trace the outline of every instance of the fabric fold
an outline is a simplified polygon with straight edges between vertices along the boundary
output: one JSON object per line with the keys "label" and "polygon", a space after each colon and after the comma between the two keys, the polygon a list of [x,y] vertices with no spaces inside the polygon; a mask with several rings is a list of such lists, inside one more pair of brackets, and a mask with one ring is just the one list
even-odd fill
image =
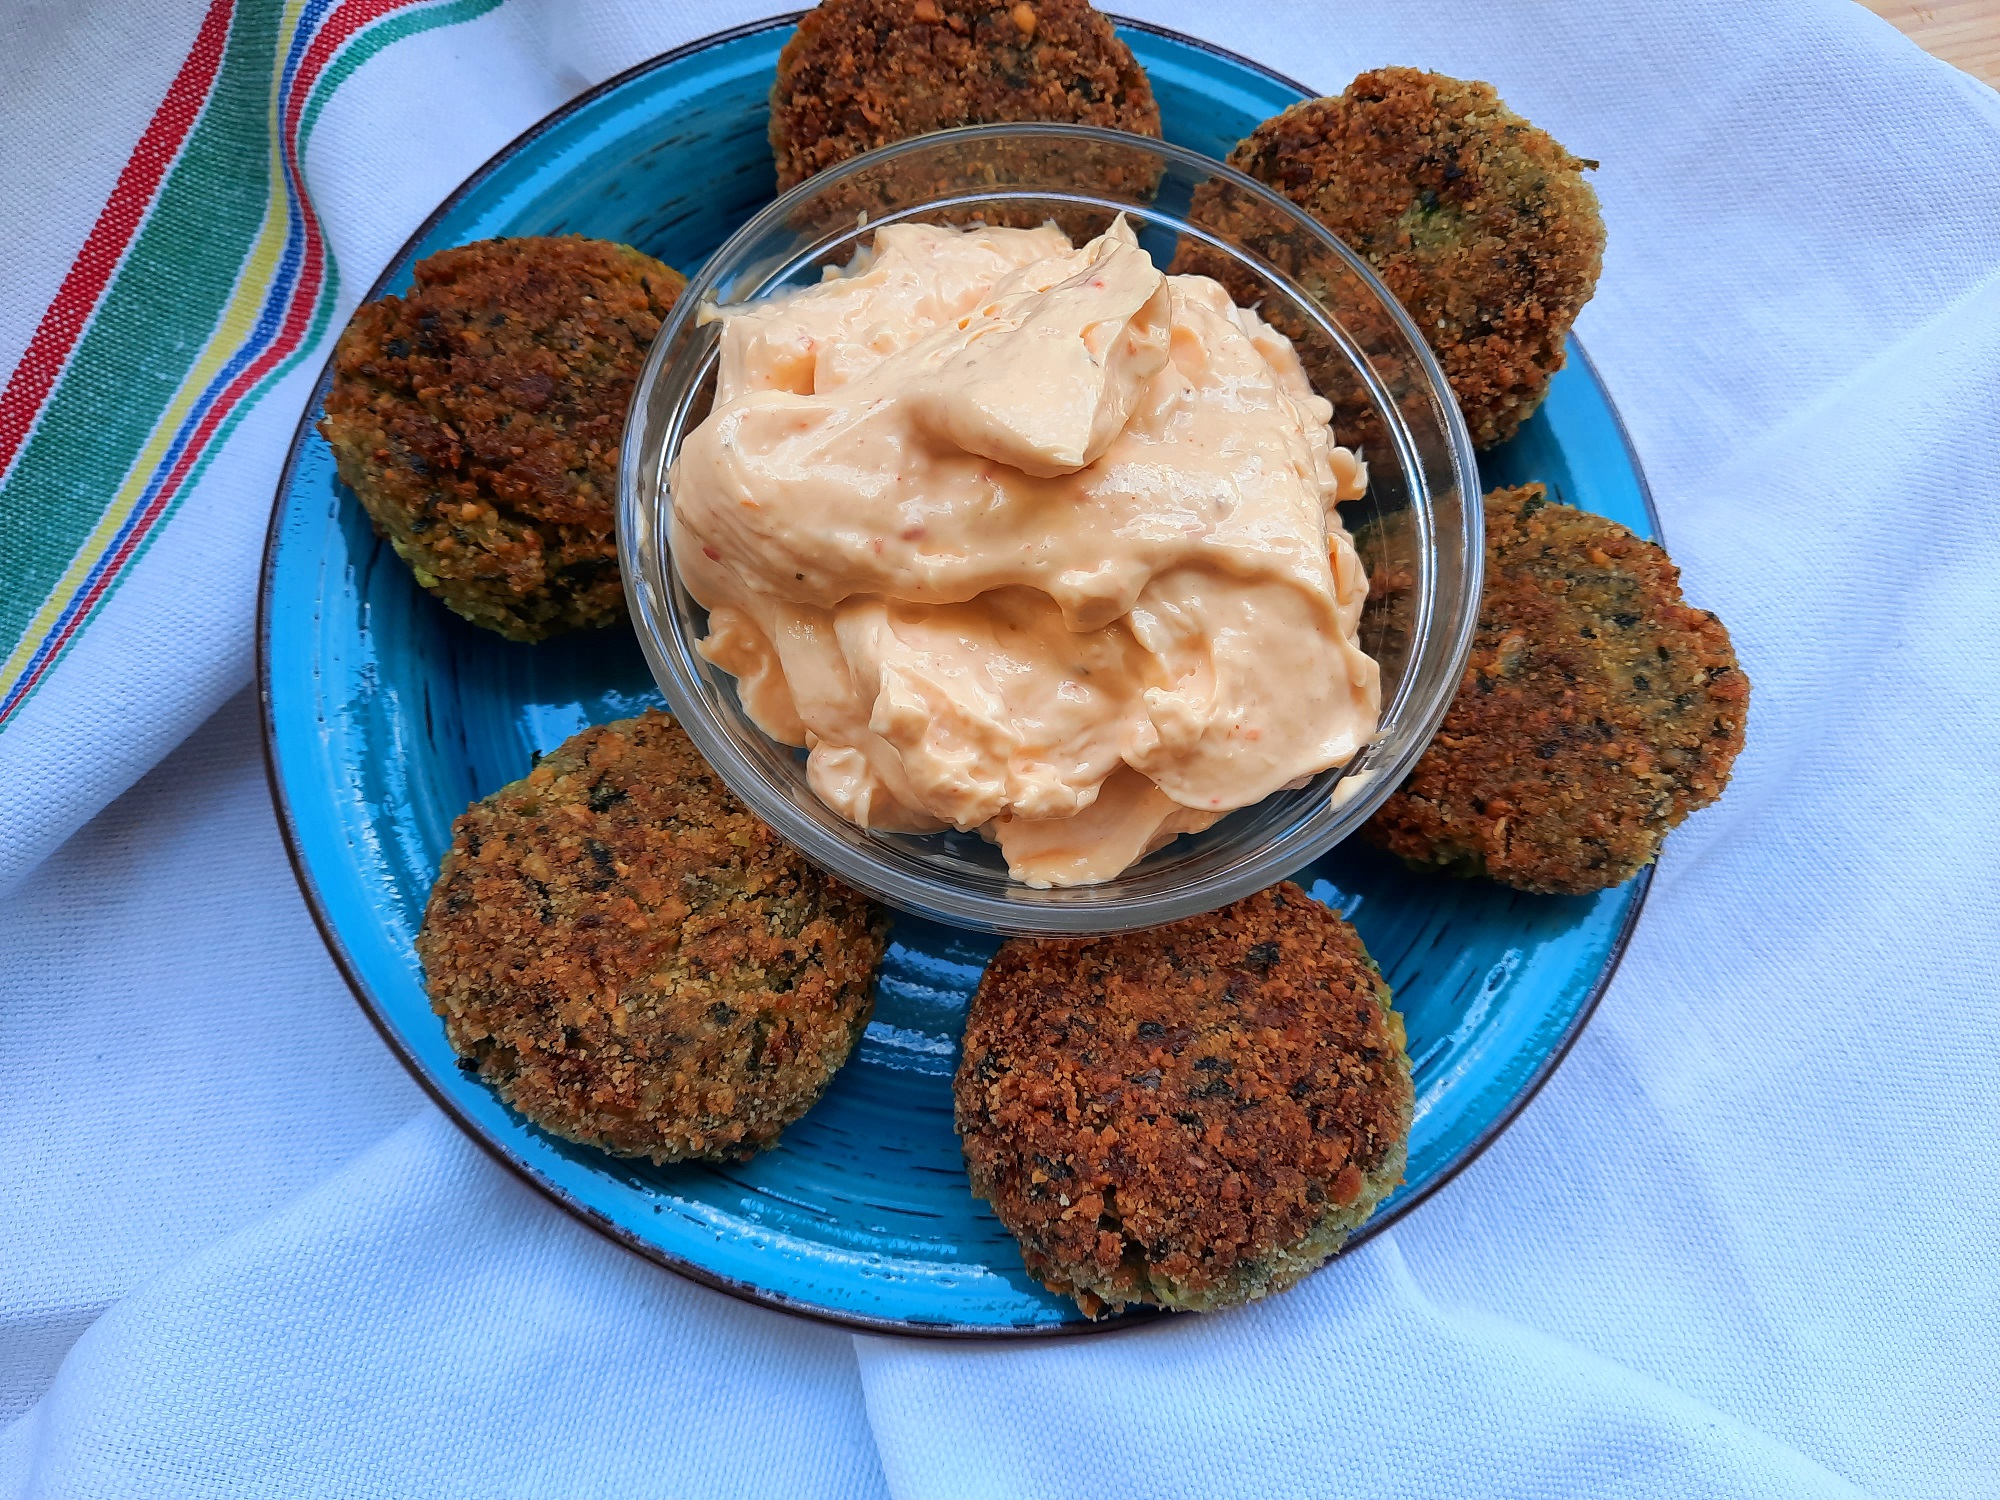
{"label": "fabric fold", "polygon": [[1256,1492],[1365,1497],[1583,1494],[1676,1497],[1858,1497],[1862,1492],[1799,1455],[1712,1409],[1582,1351],[1491,1316],[1439,1310],[1415,1285],[1391,1233],[1342,1258],[1338,1274],[1312,1277],[1292,1294],[1248,1309],[1097,1338],[935,1355],[922,1343],[859,1337],[861,1381],[891,1491],[899,1497],[1133,1494],[1195,1497]]}
{"label": "fabric fold", "polygon": [[[2000,991],[2000,926],[1990,894],[2000,793],[2000,427],[2000,96],[1929,58],[1847,0],[1245,9],[1150,0],[1144,18],[1219,42],[1331,92],[1363,68],[1401,62],[1491,81],[1517,110],[1590,159],[1611,233],[1603,283],[1579,330],[1631,430],[1691,601],[1723,615],[1754,685],[1748,744],[1729,794],[1674,835],[1624,968],[1564,1066],[1486,1155],[1390,1233],[1263,1307],[1137,1331],[1015,1347],[862,1338],[727,1301],[604,1242],[494,1166],[426,1107],[351,1006],[290,883],[267,802],[247,681],[256,565],[279,461],[329,339],[373,272],[464,173],[575,90],[753,11],[637,0],[213,1],[208,5],[33,7],[0,21],[0,214],[27,247],[0,269],[0,363],[25,349],[206,25],[267,65],[196,206],[317,204],[329,274],[291,346],[232,398],[151,529],[0,737],[0,999],[0,1373],[13,1425],[0,1431],[0,1496],[291,1494],[1304,1494],[1882,1496],[1991,1493],[2000,1437],[2000,1170],[1992,996]],[[63,573],[121,494],[136,515],[168,448],[140,462],[202,350],[246,333],[215,310],[185,350],[157,340],[46,383],[117,454],[12,488],[50,416],[0,401],[0,428],[26,440],[0,484],[0,585]],[[299,97],[293,177],[270,149],[288,25],[356,22]],[[106,284],[189,267],[142,213]],[[134,28],[184,57],[141,65],[104,37]],[[252,265],[245,230],[223,292]]]}
{"label": "fabric fold", "polygon": [[43,1403],[0,1443],[0,1491],[12,1497],[187,1493],[288,1496],[310,1494],[864,1497],[884,1493],[861,1402],[851,1340],[844,1332],[746,1305],[659,1270],[584,1227],[499,1168],[436,1111],[429,1109],[293,1204],[167,1272],[105,1314],[75,1346]]}

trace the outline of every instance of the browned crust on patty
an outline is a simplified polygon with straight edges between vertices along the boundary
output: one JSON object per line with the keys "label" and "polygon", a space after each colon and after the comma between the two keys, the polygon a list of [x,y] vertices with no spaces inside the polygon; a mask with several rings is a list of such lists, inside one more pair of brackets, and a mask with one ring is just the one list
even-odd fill
{"label": "browned crust on patty", "polygon": [[1036,121],[1088,124],[1158,137],[1161,121],[1147,78],[1106,17],[1081,0],[826,0],[806,15],[781,54],[771,98],[770,135],[781,190],[865,151],[917,135],[973,124]]}
{"label": "browned crust on patty", "polygon": [[[1409,777],[1365,826],[1370,840],[1413,863],[1453,868],[1538,893],[1585,893],[1620,884],[1656,857],[1667,831],[1721,794],[1743,741],[1750,685],[1715,614],[1686,605],[1674,566],[1661,548],[1608,519],[1547,501],[1541,484],[1494,491],[1485,497],[1486,573],[1478,626],[1463,682],[1435,738]],[[1408,577],[1378,574],[1371,584],[1371,606],[1393,611],[1408,595]]]}
{"label": "browned crust on patty", "polygon": [[688,1157],[741,1158],[769,1145],[816,1100],[867,1024],[885,922],[873,905],[811,866],[730,795],[671,718],[657,711],[582,731],[540,761],[530,775],[475,803],[459,818],[417,941],[431,997],[455,1049],[520,1112],[552,1133],[621,1154],[667,1161]]}
{"label": "browned crust on patty", "polygon": [[647,350],[686,281],[676,272],[628,246],[566,236],[482,241],[437,252],[417,265],[412,291],[361,306],[340,338],[321,430],[334,451],[340,474],[424,586],[471,622],[521,642],[616,621],[625,610],[614,541],[617,463],[627,403]]}
{"label": "browned crust on patty", "polygon": [[1249,1300],[1286,1287],[1323,1262],[1402,1177],[1413,1098],[1402,1023],[1355,930],[1289,882],[1210,914],[1140,933],[1084,941],[1008,941],[988,967],[971,1005],[956,1083],[956,1117],[973,1186],[1017,1237],[1029,1272],[1091,1313],[1136,1302],[1203,1310]]}
{"label": "browned crust on patty", "polygon": [[[1229,164],[1288,196],[1356,252],[1401,302],[1439,359],[1477,445],[1505,441],[1535,409],[1565,357],[1565,337],[1596,286],[1606,237],[1595,194],[1581,174],[1596,163],[1573,156],[1551,137],[1507,108],[1490,85],[1394,66],[1360,74],[1340,96],[1305,101],[1264,122],[1231,152]],[[1368,424],[1349,415],[1339,429],[1366,437]]]}

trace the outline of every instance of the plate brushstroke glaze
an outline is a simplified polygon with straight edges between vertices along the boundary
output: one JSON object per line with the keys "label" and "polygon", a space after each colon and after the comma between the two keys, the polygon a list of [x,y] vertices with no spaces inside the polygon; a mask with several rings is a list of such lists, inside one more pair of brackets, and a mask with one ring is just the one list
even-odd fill
{"label": "plate brushstroke glaze", "polygon": [[[950,1086],[965,1003],[995,940],[908,918],[895,926],[872,1025],[822,1101],[771,1150],[740,1166],[636,1164],[552,1137],[511,1112],[491,1089],[461,1071],[425,995],[413,940],[454,816],[580,728],[660,702],[637,644],[623,629],[520,647],[464,624],[422,592],[335,477],[331,453],[312,427],[324,382],[294,443],[275,506],[261,591],[258,645],[268,758],[281,821],[308,903],[363,1006],[429,1092],[478,1141],[560,1203],[637,1251],[701,1281],[769,1305],[863,1327],[918,1333],[1001,1335],[1082,1331],[1144,1316],[1093,1324],[1027,1276],[1010,1236],[969,1192],[952,1124]],[[1483,883],[1413,875],[1375,852],[1348,844],[1298,877],[1354,921],[1396,992],[1407,1026],[1419,1093],[1406,1183],[1363,1233],[1375,1232],[1446,1181],[1504,1127],[1558,1061],[1602,991],[1643,900],[1647,876],[1595,897],[1529,897]],[[403,250],[369,295],[405,290],[414,263],[434,250],[488,236],[576,232],[629,242],[689,272],[773,193],[764,103],[789,20],[711,37],[603,84],[518,140],[460,188]],[[1559,498],[1653,535],[1651,507],[1618,421],[1593,371],[1575,348],[1541,412],[1483,464],[1487,484],[1544,480]],[[1168,139],[1218,157],[1260,120],[1303,97],[1299,87],[1204,43],[1129,24],[1122,31],[1151,75]]]}

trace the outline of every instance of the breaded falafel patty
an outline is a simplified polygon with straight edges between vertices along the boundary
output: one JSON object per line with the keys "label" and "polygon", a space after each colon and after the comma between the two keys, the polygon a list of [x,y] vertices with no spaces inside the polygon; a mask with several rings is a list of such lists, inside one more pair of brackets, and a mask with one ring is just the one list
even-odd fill
{"label": "breaded falafel patty", "polygon": [[417,264],[412,291],[361,306],[341,337],[320,430],[333,448],[339,472],[421,584],[462,617],[516,641],[536,641],[569,629],[607,625],[624,615],[614,536],[617,462],[627,403],[647,350],[686,282],[676,271],[628,246],[567,236],[483,241],[438,252]]}
{"label": "breaded falafel patty", "polygon": [[670,717],[658,711],[585,730],[542,759],[530,775],[475,803],[458,820],[417,941],[432,1001],[458,1054],[526,1117],[561,1137],[652,1160],[743,1158],[769,1145],[816,1100],[867,1024],[885,920],[873,905],[811,866],[730,795]]}
{"label": "breaded falafel patty", "polygon": [[[1371,840],[1413,864],[1442,866],[1539,893],[1585,893],[1620,884],[1656,857],[1666,832],[1721,794],[1743,741],[1750,687],[1717,616],[1686,605],[1674,566],[1661,548],[1608,519],[1548,501],[1539,484],[1487,494],[1485,584],[1472,652],[1459,690],[1434,740],[1407,779],[1364,827]],[[1371,607],[1394,612],[1408,597],[1407,577],[1378,575],[1371,583]]]}
{"label": "breaded falafel patty", "polygon": [[1214,913],[1148,931],[1095,940],[1008,941],[988,967],[970,1008],[956,1084],[956,1118],[973,1187],[1019,1240],[1028,1271],[1093,1315],[1135,1302],[1207,1311],[1284,1289],[1328,1259],[1401,1179],[1414,1097],[1402,1023],[1355,930],[1293,883],[1281,884]]}
{"label": "breaded falafel patty", "polygon": [[[1581,173],[1592,166],[1506,107],[1490,85],[1394,66],[1360,74],[1340,96],[1305,101],[1264,122],[1230,153],[1229,164],[1287,196],[1358,253],[1403,305],[1440,360],[1477,445],[1503,442],[1533,412],[1565,357],[1565,337],[1598,282],[1606,236],[1596,197]],[[1196,220],[1214,222],[1199,197],[1193,209]]]}
{"label": "breaded falafel patty", "polygon": [[852,156],[910,137],[973,124],[1036,121],[1088,124],[1159,137],[1161,119],[1146,76],[1107,18],[1080,0],[825,0],[806,14],[782,52],[772,93],[769,130],[781,190]]}

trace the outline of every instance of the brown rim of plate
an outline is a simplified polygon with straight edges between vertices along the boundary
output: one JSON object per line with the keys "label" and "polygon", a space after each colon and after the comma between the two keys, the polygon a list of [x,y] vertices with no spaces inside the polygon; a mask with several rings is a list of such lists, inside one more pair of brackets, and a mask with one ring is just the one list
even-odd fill
{"label": "brown rim of plate", "polygon": [[[431,1101],[465,1134],[501,1166],[582,1222],[642,1258],[704,1286],[750,1303],[830,1325],[877,1333],[946,1339],[995,1340],[1067,1338],[1126,1329],[1188,1315],[1141,1307],[1096,1322],[1004,1328],[837,1313],[746,1282],[737,1281],[665,1252],[612,1224],[519,1161],[462,1112],[403,1044],[364,983],[327,915],[316,884],[303,862],[295,825],[278,771],[271,706],[268,609],[277,554],[280,518],[302,447],[314,433],[313,419],[331,383],[330,353],[291,440],[277,485],[259,572],[254,648],[263,762],[285,851],[308,911],[336,967],[368,1020]],[[1612,943],[1609,957],[1565,1032],[1501,1114],[1418,1192],[1394,1196],[1384,1210],[1356,1230],[1341,1251],[1342,1256],[1397,1222],[1454,1179],[1510,1127],[1568,1055],[1616,973],[1646,902],[1655,866],[1650,864],[1635,877],[1634,899]],[[508,142],[446,196],[399,248],[362,300],[378,299],[438,222],[517,151],[576,112],[640,76],[727,41],[795,25],[803,10],[712,33],[637,64],[577,96]],[[1116,27],[1164,38],[1226,59],[1310,99],[1315,93],[1293,79],[1198,37],[1112,14]],[[1572,334],[1571,345],[1605,401],[1637,483],[1655,541],[1662,541],[1658,514],[1628,431],[1586,351]]]}

